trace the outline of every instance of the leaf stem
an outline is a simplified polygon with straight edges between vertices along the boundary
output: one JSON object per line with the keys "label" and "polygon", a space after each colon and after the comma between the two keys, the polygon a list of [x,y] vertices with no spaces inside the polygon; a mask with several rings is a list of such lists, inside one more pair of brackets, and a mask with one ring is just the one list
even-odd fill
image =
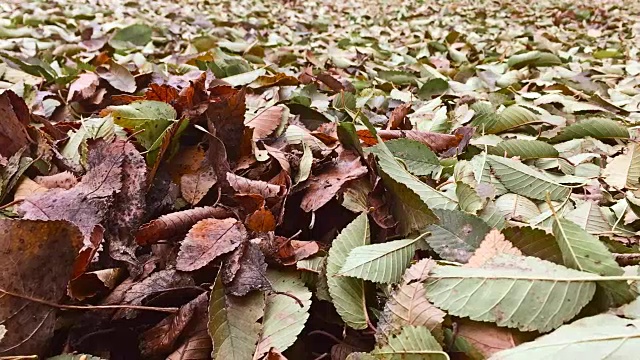
{"label": "leaf stem", "polygon": [[179,311],[179,308],[171,307],[154,307],[131,305],[68,305],[60,304],[37,298],[17,293],[0,288],[0,293],[15,297],[24,299],[33,302],[64,310],[102,310],[125,309],[141,310],[162,312],[169,313],[175,313]]}

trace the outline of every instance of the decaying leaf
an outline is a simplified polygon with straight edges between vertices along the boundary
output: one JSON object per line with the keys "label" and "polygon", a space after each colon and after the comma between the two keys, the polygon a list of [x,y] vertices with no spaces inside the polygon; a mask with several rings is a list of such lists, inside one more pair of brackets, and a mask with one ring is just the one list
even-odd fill
{"label": "decaying leaf", "polygon": [[180,252],[177,259],[176,268],[182,271],[191,271],[199,269],[224,254],[233,251],[239,244],[247,239],[247,233],[242,223],[233,218],[219,219],[213,218],[202,220],[195,224],[187,234],[181,245]]}

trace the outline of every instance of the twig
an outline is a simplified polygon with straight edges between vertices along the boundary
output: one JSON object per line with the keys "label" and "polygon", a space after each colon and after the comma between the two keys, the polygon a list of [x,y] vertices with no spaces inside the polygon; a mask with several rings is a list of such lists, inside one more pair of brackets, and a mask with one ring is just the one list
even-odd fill
{"label": "twig", "polygon": [[10,296],[24,299],[33,302],[64,310],[102,310],[125,309],[141,310],[162,312],[169,313],[175,313],[179,311],[179,308],[171,307],[154,307],[131,305],[69,305],[59,304],[45,300],[36,298],[21,294],[16,293],[0,288],[0,292]]}
{"label": "twig", "polygon": [[24,199],[16,199],[18,200],[14,200],[4,205],[0,206],[0,210],[3,210],[7,208],[20,203],[24,201]]}
{"label": "twig", "polygon": [[640,253],[614,253],[614,256],[616,261],[619,265],[624,266],[632,265],[636,265],[640,264]]}
{"label": "twig", "polygon": [[302,301],[293,295],[285,292],[273,291],[272,292],[273,294],[280,295],[284,295],[289,297],[293,299],[300,307],[304,307],[304,305]]}

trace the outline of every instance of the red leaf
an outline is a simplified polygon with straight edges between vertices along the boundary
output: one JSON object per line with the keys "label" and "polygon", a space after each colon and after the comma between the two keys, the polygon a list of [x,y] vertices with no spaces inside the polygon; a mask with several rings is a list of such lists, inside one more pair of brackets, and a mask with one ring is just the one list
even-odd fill
{"label": "red leaf", "polygon": [[276,220],[274,216],[270,210],[263,207],[257,210],[247,217],[245,223],[248,229],[257,232],[265,232],[274,231],[276,227]]}
{"label": "red leaf", "polygon": [[243,241],[247,239],[247,233],[242,223],[233,218],[221,219],[206,219],[199,222],[194,225],[186,236],[181,246],[176,262],[176,269],[183,271],[193,271],[203,267],[221,255],[232,251]]}

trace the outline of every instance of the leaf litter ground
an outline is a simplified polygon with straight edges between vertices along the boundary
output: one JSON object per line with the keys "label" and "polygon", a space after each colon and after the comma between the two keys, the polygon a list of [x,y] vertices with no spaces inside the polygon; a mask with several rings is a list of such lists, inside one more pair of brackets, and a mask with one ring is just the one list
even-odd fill
{"label": "leaf litter ground", "polygon": [[0,4],[0,343],[0,358],[103,359],[463,359],[634,358],[640,345],[638,282],[640,214],[640,154],[637,143],[640,118],[639,5],[632,0],[611,0],[588,4],[578,1],[398,1],[221,1],[87,2],[72,0],[44,2],[10,0]]}

